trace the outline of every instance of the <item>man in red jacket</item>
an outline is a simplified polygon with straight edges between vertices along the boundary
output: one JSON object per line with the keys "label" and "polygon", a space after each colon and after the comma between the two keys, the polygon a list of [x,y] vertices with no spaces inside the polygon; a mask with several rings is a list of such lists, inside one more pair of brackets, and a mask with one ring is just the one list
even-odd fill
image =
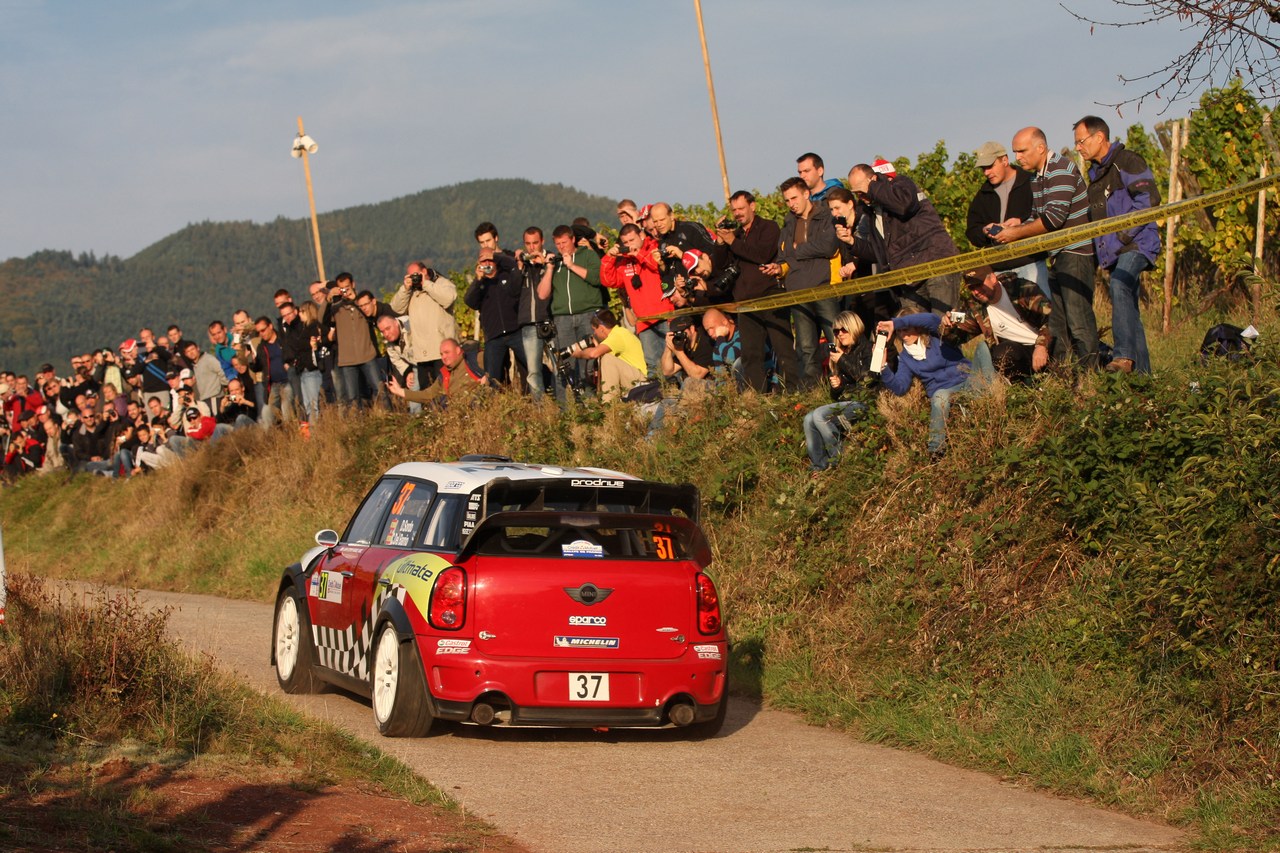
{"label": "man in red jacket", "polygon": [[[671,311],[674,306],[664,290],[659,267],[652,255],[658,247],[657,241],[642,232],[636,224],[625,224],[619,231],[619,241],[602,257],[600,279],[606,287],[623,290],[631,308],[638,318]],[[641,342],[647,364],[653,365],[658,363],[666,343],[667,321],[637,321],[636,332]]]}

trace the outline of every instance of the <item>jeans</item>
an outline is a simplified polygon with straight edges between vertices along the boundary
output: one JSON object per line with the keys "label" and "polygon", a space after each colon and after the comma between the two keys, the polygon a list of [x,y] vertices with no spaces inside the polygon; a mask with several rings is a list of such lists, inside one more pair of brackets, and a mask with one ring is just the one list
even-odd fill
{"label": "jeans", "polygon": [[487,338],[484,345],[484,370],[492,382],[506,387],[508,378],[508,352],[521,364],[525,364],[521,335],[518,330],[501,335]]}
{"label": "jeans", "polygon": [[946,422],[951,402],[952,396],[969,396],[985,391],[988,384],[994,380],[995,373],[991,358],[990,350],[985,346],[980,345],[975,351],[970,375],[962,384],[951,388],[935,390],[930,397],[930,419],[928,437],[928,449],[931,454],[939,453],[946,445]]}
{"label": "jeans", "polygon": [[[740,361],[747,386],[761,393],[769,391],[766,348],[771,346],[776,366],[776,370],[785,390],[796,391],[800,384],[794,341],[790,321],[790,308],[738,314],[738,328],[742,350]],[[767,295],[782,291],[777,289],[770,291]]]}
{"label": "jeans", "polygon": [[641,343],[649,376],[658,375],[663,351],[665,347],[666,334],[669,328],[669,322],[665,320],[654,323],[637,334]]}
{"label": "jeans", "polygon": [[838,298],[826,298],[803,304],[792,306],[791,313],[795,331],[795,348],[799,363],[800,380],[804,387],[811,387],[822,378],[822,360],[819,348],[819,333],[825,335],[828,341],[834,341],[833,324],[840,311]]}
{"label": "jeans", "polygon": [[322,395],[323,377],[321,370],[300,371],[299,377],[301,388],[301,396],[302,420],[313,423],[318,420],[319,403]]}
{"label": "jeans", "polygon": [[543,340],[538,334],[538,325],[530,323],[520,328],[520,341],[524,356],[524,362],[528,372],[527,381],[533,399],[537,400],[542,398],[546,390],[543,363]]}
{"label": "jeans", "polygon": [[1141,279],[1141,273],[1152,265],[1140,251],[1130,251],[1120,254],[1110,276],[1109,288],[1112,306],[1113,359],[1122,358],[1131,359],[1134,363],[1134,372],[1149,374],[1151,369],[1144,328],[1141,320],[1139,302]]}
{"label": "jeans", "polygon": [[[592,334],[590,321],[594,311],[553,317],[556,330],[556,346],[562,349]],[[572,358],[568,370],[580,393],[589,393],[590,389],[586,388],[587,368],[587,359]],[[555,385],[556,400],[563,402],[567,391],[557,374]]]}
{"label": "jeans", "polygon": [[360,364],[336,367],[334,373],[335,387],[338,391],[340,402],[359,402],[361,398],[360,389],[362,378],[371,390],[372,401],[387,404],[387,392],[383,384],[383,377],[375,359]]}
{"label": "jeans", "polygon": [[848,420],[861,417],[867,406],[862,403],[850,401],[833,403],[821,406],[810,412],[804,417],[803,426],[808,454],[814,471],[826,470],[841,453],[842,441],[845,431],[843,420]]}
{"label": "jeans", "polygon": [[1047,261],[1041,259],[1012,270],[1018,277],[1036,284],[1047,300],[1052,298]]}
{"label": "jeans", "polygon": [[1097,367],[1099,341],[1093,306],[1094,281],[1096,262],[1092,254],[1084,255],[1063,251],[1055,258],[1050,278],[1053,300],[1053,312],[1050,317],[1051,330],[1055,337],[1054,356],[1064,362],[1068,353],[1068,345],[1083,368],[1092,369]]}
{"label": "jeans", "polygon": [[292,386],[287,381],[279,383],[271,383],[268,389],[266,406],[260,411],[259,422],[265,427],[269,427],[281,418],[287,423],[292,421],[294,417],[294,400]]}

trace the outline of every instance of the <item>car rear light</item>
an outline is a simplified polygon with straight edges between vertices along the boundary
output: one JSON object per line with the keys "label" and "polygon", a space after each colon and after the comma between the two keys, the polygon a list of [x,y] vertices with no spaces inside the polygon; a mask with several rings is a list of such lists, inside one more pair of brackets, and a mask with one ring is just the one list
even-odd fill
{"label": "car rear light", "polygon": [[698,627],[701,634],[712,635],[719,633],[721,629],[721,618],[718,594],[715,586],[711,579],[704,574],[699,573],[696,578],[697,611]]}
{"label": "car rear light", "polygon": [[447,630],[458,630],[464,626],[466,613],[466,576],[462,569],[454,566],[445,570],[438,575],[432,589],[430,600],[429,617],[430,624],[435,628]]}

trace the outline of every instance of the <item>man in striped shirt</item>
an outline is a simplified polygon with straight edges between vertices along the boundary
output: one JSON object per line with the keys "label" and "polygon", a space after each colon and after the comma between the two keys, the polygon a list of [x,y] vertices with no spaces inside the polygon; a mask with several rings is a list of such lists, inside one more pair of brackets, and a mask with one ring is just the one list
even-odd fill
{"label": "man in striped shirt", "polygon": [[[1009,219],[1002,223],[1002,230],[992,236],[1001,244],[1088,223],[1089,219],[1087,189],[1075,164],[1067,157],[1050,152],[1045,135],[1040,128],[1026,127],[1014,135],[1011,148],[1021,166],[1032,173],[1033,211],[1030,220]],[[1055,344],[1054,359],[1065,360],[1068,340],[1079,364],[1089,370],[1097,367],[1099,342],[1093,303],[1096,263],[1092,240],[1082,240],[1051,253],[1051,286],[1053,307],[1050,322]]]}

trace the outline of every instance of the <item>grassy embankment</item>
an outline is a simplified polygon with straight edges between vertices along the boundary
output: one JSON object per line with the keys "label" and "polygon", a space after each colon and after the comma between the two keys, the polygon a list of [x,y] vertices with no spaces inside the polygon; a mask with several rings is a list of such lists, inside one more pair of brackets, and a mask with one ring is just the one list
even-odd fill
{"label": "grassy embankment", "polygon": [[[822,398],[742,398],[729,393],[683,411],[655,446],[625,407],[559,410],[510,396],[495,397],[476,409],[426,417],[328,418],[306,443],[286,433],[237,435],[173,470],[125,484],[87,478],[35,478],[0,494],[11,570],[269,600],[282,565],[296,559],[319,527],[341,525],[372,480],[393,462],[487,452],[550,463],[595,465],[699,485],[736,649],[737,682],[774,705],[802,710],[814,722],[1189,827],[1207,848],[1280,849],[1280,673],[1280,484],[1273,474],[1280,447],[1280,371],[1274,346],[1263,345],[1253,365],[1197,365],[1193,355],[1210,320],[1202,316],[1166,339],[1152,335],[1157,377],[1093,376],[1079,385],[1049,377],[1035,389],[1007,388],[953,410],[950,454],[940,465],[927,465],[923,395],[881,400],[874,415],[857,425],[840,466],[816,482],[808,477],[800,418]],[[1280,327],[1268,318],[1262,340],[1274,340]]]}
{"label": "grassy embankment", "polygon": [[[242,838],[231,805],[243,797],[271,798],[264,806],[276,824],[295,820],[311,794],[334,798],[336,786],[429,807],[460,850],[485,849],[494,837],[491,828],[464,815],[446,795],[379,750],[331,726],[310,720],[215,669],[209,659],[195,660],[183,654],[164,634],[167,613],[145,610],[126,594],[111,597],[91,606],[58,601],[44,582],[27,575],[10,577],[6,625],[0,628],[0,848],[7,850],[219,850]],[[211,785],[224,794],[223,801],[205,812],[177,799],[175,791]]]}

